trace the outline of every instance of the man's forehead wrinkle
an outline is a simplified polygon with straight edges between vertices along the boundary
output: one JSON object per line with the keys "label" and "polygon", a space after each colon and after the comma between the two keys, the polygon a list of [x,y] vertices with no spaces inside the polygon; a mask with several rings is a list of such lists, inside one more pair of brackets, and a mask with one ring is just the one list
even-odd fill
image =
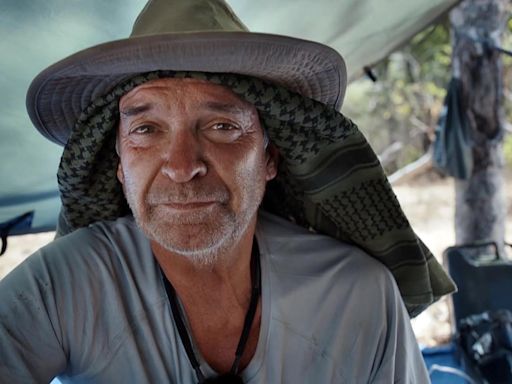
{"label": "man's forehead wrinkle", "polygon": [[187,96],[187,98],[192,98],[198,94],[209,95],[213,97],[222,95],[231,97],[241,103],[247,103],[247,102],[234,93],[229,87],[201,79],[183,78],[161,78],[163,79],[151,80],[136,87],[123,96],[122,99],[134,97],[141,92],[145,94],[147,92],[152,93],[152,91],[163,92],[167,94],[173,94],[177,96]]}
{"label": "man's forehead wrinkle", "polygon": [[188,108],[199,110],[217,112],[240,116],[254,113],[256,109],[252,104],[242,99],[229,88],[206,81],[193,81],[188,82],[183,80],[195,80],[193,79],[161,79],[158,81],[152,81],[141,85],[135,88],[123,96],[120,101],[119,106],[120,112],[122,117],[129,117],[161,107],[165,109],[169,109],[179,104],[183,107],[188,104]]}
{"label": "man's forehead wrinkle", "polygon": [[251,107],[244,105],[238,105],[235,103],[231,103],[222,101],[212,100],[208,100],[200,103],[199,107],[209,110],[223,112],[231,114],[240,115],[245,114],[251,111]]}

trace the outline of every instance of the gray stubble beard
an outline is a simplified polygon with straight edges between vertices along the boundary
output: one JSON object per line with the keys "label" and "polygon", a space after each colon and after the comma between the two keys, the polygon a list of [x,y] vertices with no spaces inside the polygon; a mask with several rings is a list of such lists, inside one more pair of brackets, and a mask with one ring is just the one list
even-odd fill
{"label": "gray stubble beard", "polygon": [[138,208],[140,206],[129,191],[129,187],[125,189],[125,195],[129,206],[132,212],[137,225],[149,239],[154,241],[168,251],[179,255],[185,257],[198,267],[205,268],[211,268],[223,258],[232,248],[236,246],[248,229],[249,225],[257,213],[261,200],[250,204],[238,217],[226,207],[226,214],[222,215],[222,223],[209,223],[213,227],[208,228],[210,238],[202,248],[181,248],[176,245],[171,234],[173,224],[166,221],[165,218],[159,218],[157,213],[146,210],[146,218],[143,218]]}
{"label": "gray stubble beard", "polygon": [[[158,224],[155,219],[150,220],[149,223],[144,223],[134,214],[135,220],[144,233],[151,239],[155,241],[168,251],[177,254],[186,258],[198,267],[205,268],[213,266],[238,243],[247,229],[250,223],[252,218],[245,214],[242,220],[237,220],[234,214],[229,215],[223,219],[223,223],[218,225],[213,229],[214,233],[210,233],[203,247],[181,248],[176,245],[170,233],[172,230],[172,225]],[[212,232],[212,227],[208,229]]]}

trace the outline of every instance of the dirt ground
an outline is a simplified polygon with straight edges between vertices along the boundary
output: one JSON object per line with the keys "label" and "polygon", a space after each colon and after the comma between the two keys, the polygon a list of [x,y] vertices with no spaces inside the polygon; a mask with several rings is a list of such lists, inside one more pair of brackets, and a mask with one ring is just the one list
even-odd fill
{"label": "dirt ground", "polygon": [[[430,249],[439,261],[442,262],[442,253],[446,248],[455,244],[454,216],[455,210],[454,180],[450,178],[442,178],[422,177],[406,185],[393,187],[395,192],[414,230]],[[453,326],[450,319],[451,303],[450,298],[444,298],[430,307],[412,321],[413,328],[420,343],[427,346],[439,345],[449,340],[453,332]],[[507,170],[505,177],[508,212],[506,218],[506,233],[505,238],[508,243],[512,242],[512,170]]]}
{"label": "dirt ground", "polygon": [[[422,177],[406,185],[398,186],[394,188],[405,212],[416,232],[440,261],[443,250],[455,243],[454,225],[454,188],[452,179]],[[447,341],[451,337],[452,329],[450,322],[450,299],[445,299],[433,305],[418,317],[413,320],[413,328],[420,343],[429,346],[436,345]],[[42,234],[21,236],[9,238],[7,253],[0,257],[0,279],[30,254],[53,239],[54,233],[44,233]],[[508,172],[506,179],[509,211],[507,217],[506,238],[510,243],[512,240],[512,216],[511,212],[512,200],[512,172]]]}

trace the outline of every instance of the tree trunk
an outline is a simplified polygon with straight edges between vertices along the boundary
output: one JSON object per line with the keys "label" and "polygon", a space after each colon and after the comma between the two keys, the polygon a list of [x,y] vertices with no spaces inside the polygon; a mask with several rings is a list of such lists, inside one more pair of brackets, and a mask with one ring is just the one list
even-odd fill
{"label": "tree trunk", "polygon": [[502,145],[504,116],[502,102],[503,96],[501,55],[492,46],[501,46],[501,38],[506,26],[506,16],[507,0],[465,0],[450,12],[450,19],[452,28],[453,66],[453,75],[461,79],[462,83],[461,101],[466,112],[473,139],[473,172],[469,180],[455,180],[456,200],[455,227],[457,244],[463,244],[487,241],[495,241],[503,256],[506,207],[503,174],[503,158]]}

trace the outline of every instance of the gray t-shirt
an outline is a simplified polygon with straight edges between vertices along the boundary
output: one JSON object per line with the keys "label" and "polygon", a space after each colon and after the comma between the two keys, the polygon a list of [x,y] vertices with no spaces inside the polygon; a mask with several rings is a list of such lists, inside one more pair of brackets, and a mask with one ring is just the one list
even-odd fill
{"label": "gray t-shirt", "polygon": [[[65,383],[196,383],[197,379],[182,345],[171,314],[160,271],[147,241],[130,216],[111,222],[98,223],[59,239],[38,251],[0,282],[0,383],[47,383],[57,375]],[[260,213],[256,234],[261,252],[262,304],[261,330],[255,355],[242,374],[246,383],[428,383],[429,379],[396,284],[386,268],[359,249],[328,237],[311,233],[273,215]],[[215,374],[196,350],[205,375]]]}

